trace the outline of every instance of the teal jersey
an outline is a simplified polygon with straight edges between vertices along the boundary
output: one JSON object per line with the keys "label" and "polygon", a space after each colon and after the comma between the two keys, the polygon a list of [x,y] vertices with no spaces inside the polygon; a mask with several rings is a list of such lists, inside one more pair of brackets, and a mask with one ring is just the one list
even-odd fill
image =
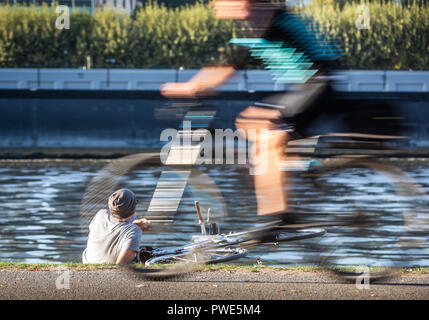
{"label": "teal jersey", "polygon": [[343,54],[338,44],[320,31],[317,25],[313,21],[285,11],[279,11],[274,17],[270,26],[262,38],[236,38],[229,40],[230,43],[245,47],[250,50],[251,56],[263,60],[264,67],[272,73],[274,81],[278,83],[305,83],[314,75],[319,71],[319,67],[323,62],[336,60]]}

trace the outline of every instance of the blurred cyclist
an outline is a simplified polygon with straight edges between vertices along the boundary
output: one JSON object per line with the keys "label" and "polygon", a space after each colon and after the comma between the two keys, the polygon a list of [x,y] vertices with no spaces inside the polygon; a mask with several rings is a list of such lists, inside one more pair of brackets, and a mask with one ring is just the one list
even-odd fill
{"label": "blurred cyclist", "polygon": [[[330,99],[331,89],[329,82],[329,62],[335,60],[340,54],[338,49],[327,39],[313,28],[302,18],[290,12],[282,5],[259,0],[219,0],[211,2],[216,18],[242,20],[249,23],[251,38],[232,39],[230,42],[249,48],[253,56],[263,59],[266,66],[272,73],[277,83],[296,84],[302,88],[277,95],[272,96],[245,109],[236,120],[236,128],[244,130],[248,139],[252,142],[253,153],[256,157],[251,163],[266,161],[264,172],[254,175],[255,189],[258,207],[258,215],[267,215],[280,214],[287,211],[287,197],[284,186],[287,181],[285,171],[281,170],[282,162],[286,160],[285,151],[288,141],[295,132],[308,123]],[[211,66],[202,68],[192,79],[184,83],[168,83],[162,86],[161,93],[167,97],[191,98],[207,94],[230,78],[236,70],[232,65],[225,66]],[[256,130],[257,134],[252,137],[247,135],[249,129]],[[260,147],[263,143],[267,146],[266,150]],[[267,130],[265,136],[260,130]]]}

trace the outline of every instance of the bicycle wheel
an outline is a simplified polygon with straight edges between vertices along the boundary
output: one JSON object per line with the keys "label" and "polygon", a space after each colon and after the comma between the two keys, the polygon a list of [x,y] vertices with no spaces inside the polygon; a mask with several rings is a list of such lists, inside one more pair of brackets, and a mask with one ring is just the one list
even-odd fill
{"label": "bicycle wheel", "polygon": [[[151,230],[144,232],[142,238],[144,242],[156,247],[174,247],[183,242],[183,233],[194,229],[189,227],[188,220],[195,221],[194,204],[194,197],[198,198],[203,208],[212,208],[211,218],[226,215],[226,210],[222,195],[213,181],[206,173],[193,166],[162,166],[160,161],[159,154],[140,153],[113,160],[94,176],[87,187],[81,204],[80,217],[81,226],[88,231],[88,224],[98,211],[106,207],[108,198],[118,187],[128,187],[135,192],[140,201],[135,214],[144,213],[144,217],[154,222]],[[185,266],[178,268],[172,268],[168,271],[162,272],[158,270],[145,270],[144,272],[156,274],[156,277],[170,277],[188,272],[190,266]],[[142,270],[133,266],[126,269],[130,271],[135,271],[140,274]],[[187,188],[191,189],[192,196],[187,192]],[[181,178],[186,174],[186,180]]]}
{"label": "bicycle wheel", "polygon": [[[330,270],[333,274],[349,281],[367,280],[373,282],[396,276],[399,268],[406,266],[413,266],[416,255],[427,255],[427,239],[425,235],[428,229],[427,195],[419,184],[394,165],[372,159],[349,159],[341,158],[328,161],[327,165],[310,174],[311,180],[315,187],[315,197],[329,200],[319,214],[312,214],[312,220],[327,225],[328,236],[324,238],[321,243],[319,263]],[[333,209],[334,213],[326,212]]]}
{"label": "bicycle wheel", "polygon": [[[81,223],[86,225],[99,210],[105,208],[109,196],[120,186],[125,185],[131,187],[142,201],[137,210],[147,212],[146,216],[170,222],[175,216],[179,208],[179,204],[188,201],[188,205],[193,212],[194,199],[186,199],[183,195],[186,188],[190,188],[193,196],[198,198],[202,208],[212,208],[212,218],[215,213],[221,217],[227,214],[226,207],[221,193],[209,175],[194,166],[163,166],[157,153],[140,153],[123,157],[112,161],[98,172],[91,180],[85,191],[81,205],[80,212]],[[158,200],[157,196],[162,199],[162,203]]]}
{"label": "bicycle wheel", "polygon": [[227,262],[245,257],[248,253],[246,249],[240,248],[217,248],[209,249],[199,248],[192,250],[186,250],[180,253],[157,256],[150,259],[144,263],[149,266],[156,264],[190,263],[205,264],[211,264],[222,263]]}

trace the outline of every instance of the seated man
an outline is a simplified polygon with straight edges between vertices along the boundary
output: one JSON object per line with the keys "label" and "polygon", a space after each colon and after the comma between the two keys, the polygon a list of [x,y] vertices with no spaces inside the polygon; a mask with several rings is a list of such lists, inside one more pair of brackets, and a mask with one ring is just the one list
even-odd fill
{"label": "seated man", "polygon": [[90,231],[88,238],[87,247],[83,253],[82,259],[84,263],[105,263],[128,264],[135,261],[139,248],[142,232],[146,230],[150,227],[150,222],[145,219],[136,220],[135,211],[137,201],[133,192],[127,189],[120,189],[115,192],[109,197],[108,202],[109,210],[101,209],[95,216],[91,222],[89,227]]}

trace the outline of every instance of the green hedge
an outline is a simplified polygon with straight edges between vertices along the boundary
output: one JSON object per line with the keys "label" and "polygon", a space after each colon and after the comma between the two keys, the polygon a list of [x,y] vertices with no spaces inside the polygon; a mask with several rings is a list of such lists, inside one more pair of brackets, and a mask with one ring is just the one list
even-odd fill
{"label": "green hedge", "polygon": [[201,4],[208,3],[211,1],[209,0],[140,0],[140,4],[141,2],[144,6],[145,5],[152,2],[152,3],[156,2],[158,4],[163,5],[170,8],[174,8],[189,5]]}
{"label": "green hedge", "polygon": [[76,12],[71,15],[70,29],[66,30],[58,30],[55,26],[57,15],[54,10],[45,6],[41,8],[4,6],[0,6],[0,67],[32,67],[36,66],[47,67],[59,67],[64,66],[68,67],[83,66],[86,56],[91,52],[90,48],[94,38],[94,27],[97,23],[90,14]]}
{"label": "green hedge", "polygon": [[[74,11],[71,15],[70,29],[59,30],[55,28],[56,12],[50,7],[0,6],[0,67],[80,67],[86,64],[86,57],[91,56],[93,67],[149,68],[168,68],[173,67],[198,68],[205,64],[228,63],[240,52],[228,43],[228,39],[238,34],[239,25],[229,21],[215,19],[210,8],[203,4],[198,4],[176,8],[168,8],[154,4],[148,4],[131,17],[114,11],[99,11],[92,16],[85,12]],[[354,26],[358,15],[356,11],[358,3],[345,1],[340,9],[337,0],[314,0],[313,4],[301,9],[320,23],[324,29],[342,42],[346,55],[341,59],[345,68],[366,69],[382,68],[391,69],[429,69],[429,6],[413,5],[404,6],[390,3],[381,5],[379,1],[367,3],[371,16],[371,26],[369,30],[359,30]],[[260,67],[260,64],[245,56],[241,67]]]}
{"label": "green hedge", "polygon": [[373,1],[367,4],[370,15],[370,28],[360,30],[356,28],[355,23],[358,16],[357,6],[361,4],[356,1],[344,0],[342,10],[334,4],[339,0],[317,0],[312,4],[302,10],[308,15],[314,18],[329,33],[341,43],[346,55],[342,58],[343,66],[348,68],[373,69],[429,69],[429,5],[421,6],[422,0],[415,2],[409,2],[408,6],[402,6],[391,2],[383,4],[383,1]]}

